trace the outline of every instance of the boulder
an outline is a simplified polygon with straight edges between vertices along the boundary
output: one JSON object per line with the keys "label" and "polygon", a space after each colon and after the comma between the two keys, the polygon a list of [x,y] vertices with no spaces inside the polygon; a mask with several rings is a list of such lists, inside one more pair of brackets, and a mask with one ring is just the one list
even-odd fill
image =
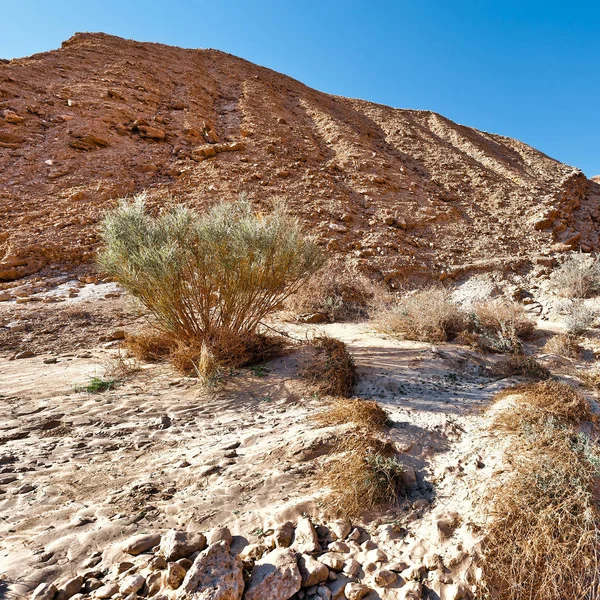
{"label": "boulder", "polygon": [[58,591],[55,585],[50,583],[40,583],[35,589],[32,595],[32,600],[53,600],[56,595],[57,595]]}
{"label": "boulder", "polygon": [[160,551],[167,561],[175,561],[189,556],[195,552],[203,550],[206,546],[207,539],[202,533],[192,534],[172,529],[162,535],[160,545]]}
{"label": "boulder", "polygon": [[343,570],[345,561],[344,557],[336,553],[332,552],[327,552],[319,557],[320,562],[321,562],[329,568],[336,572],[340,572]]}
{"label": "boulder", "polygon": [[122,550],[126,553],[133,555],[137,555],[149,550],[160,543],[161,539],[160,534],[140,534],[142,535],[137,535],[130,538],[124,543]]}
{"label": "boulder", "polygon": [[195,559],[177,593],[176,600],[241,600],[244,586],[242,562],[240,558],[231,554],[229,542],[220,541],[211,545],[200,553]]}
{"label": "boulder", "polygon": [[299,520],[295,530],[293,549],[300,553],[312,553],[320,550],[319,540],[315,529],[311,522],[308,518],[304,517]]}
{"label": "boulder", "polygon": [[361,600],[370,592],[370,588],[364,584],[351,582],[347,584],[344,589],[344,593],[347,599],[348,600]]}
{"label": "boulder", "polygon": [[290,549],[278,548],[269,553],[257,562],[246,587],[243,600],[289,600],[296,592],[300,590],[302,579],[294,554]]}
{"label": "boulder", "polygon": [[227,544],[231,544],[233,540],[233,537],[230,531],[227,527],[218,527],[208,532],[206,540],[208,544],[214,544],[221,541],[225,541]]}
{"label": "boulder", "polygon": [[146,582],[145,578],[140,575],[131,575],[124,578],[119,587],[119,592],[127,596],[130,594],[136,594],[140,590],[141,590]]}
{"label": "boulder", "polygon": [[301,554],[298,558],[298,566],[302,578],[301,587],[310,587],[326,581],[329,575],[329,570],[327,566],[321,562],[306,554]]}
{"label": "boulder", "polygon": [[165,131],[160,128],[147,125],[138,125],[137,127],[140,137],[157,140],[161,141],[165,139],[166,135]]}
{"label": "boulder", "polygon": [[294,524],[290,521],[288,521],[282,524],[281,524],[276,527],[273,535],[275,542],[278,547],[286,548],[291,546],[294,536]]}
{"label": "boulder", "polygon": [[81,576],[77,576],[68,580],[59,590],[57,595],[56,600],[69,600],[73,596],[81,591],[83,584],[83,579]]}

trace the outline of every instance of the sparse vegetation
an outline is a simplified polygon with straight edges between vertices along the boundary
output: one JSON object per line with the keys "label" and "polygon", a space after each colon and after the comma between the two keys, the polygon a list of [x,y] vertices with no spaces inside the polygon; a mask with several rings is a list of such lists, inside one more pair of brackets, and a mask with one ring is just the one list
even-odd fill
{"label": "sparse vegetation", "polygon": [[289,308],[297,314],[310,313],[323,313],[329,321],[350,321],[368,317],[372,305],[380,297],[385,296],[386,292],[383,287],[375,283],[359,272],[353,272],[340,264],[328,264],[308,280],[287,302]]}
{"label": "sparse vegetation", "polygon": [[326,499],[329,505],[343,515],[349,517],[359,517],[369,510],[396,506],[406,493],[405,470],[392,444],[375,437],[362,429],[358,430],[339,441],[335,449],[335,456],[325,465],[320,474],[320,482],[332,490]]}
{"label": "sparse vegetation", "polygon": [[577,425],[583,421],[591,419],[592,414],[588,403],[581,393],[569,385],[555,380],[549,380],[531,384],[526,384],[505,390],[495,397],[499,400],[511,395],[516,395],[516,404],[509,409],[501,411],[494,422],[494,427],[508,431],[519,431],[523,423],[538,424],[549,420],[564,424]]}
{"label": "sparse vegetation", "polygon": [[574,335],[582,335],[593,325],[596,315],[594,310],[583,303],[583,302],[579,302],[574,304],[564,317],[564,322],[568,333]]}
{"label": "sparse vegetation", "polygon": [[224,371],[220,364],[207,344],[203,343],[201,346],[199,355],[197,360],[194,364],[200,384],[207,389],[212,390],[217,389],[222,383],[224,376]]}
{"label": "sparse vegetation", "polygon": [[499,299],[475,305],[472,310],[470,316],[470,330],[477,334],[476,345],[487,351],[518,354],[522,352],[522,341],[530,338],[535,329],[535,325],[527,315],[522,305],[517,303]]}
{"label": "sparse vegetation", "polygon": [[140,370],[140,365],[138,361],[135,357],[127,357],[120,349],[116,354],[111,356],[105,360],[103,364],[104,378],[116,380],[124,380]]}
{"label": "sparse vegetation", "polygon": [[111,389],[115,387],[117,383],[117,379],[105,379],[98,377],[93,377],[90,381],[86,386],[81,386],[76,388],[76,391],[80,392],[95,393],[100,393]]}
{"label": "sparse vegetation", "polygon": [[513,354],[498,361],[490,371],[493,376],[507,377],[516,376],[521,376],[533,379],[545,380],[551,378],[551,371],[541,364],[532,356],[519,355]]}
{"label": "sparse vegetation", "polygon": [[334,398],[326,407],[325,409],[317,414],[315,419],[320,425],[325,426],[341,425],[351,423],[367,431],[382,432],[390,423],[388,415],[377,402],[358,398]]}
{"label": "sparse vegetation", "polygon": [[169,356],[176,345],[175,341],[168,335],[158,330],[152,329],[133,334],[127,334],[125,339],[124,346],[133,356],[139,360],[150,362],[155,362]]}
{"label": "sparse vegetation", "polygon": [[315,241],[303,235],[298,221],[287,214],[282,204],[276,204],[271,213],[259,216],[252,212],[249,202],[242,198],[238,202],[218,204],[202,215],[180,205],[154,218],[148,214],[143,196],[139,196],[132,202],[122,201],[104,220],[101,231],[106,246],[99,256],[99,263],[104,272],[112,276],[151,312],[160,331],[177,345],[170,352],[175,356],[183,354],[182,346],[189,346],[188,356],[176,362],[188,370],[187,359],[199,353],[204,342],[220,362],[245,364],[261,344],[258,329],[263,319],[304,283],[323,263],[323,257]]}
{"label": "sparse vegetation", "polygon": [[308,346],[307,355],[299,373],[300,377],[307,381],[317,392],[323,395],[342,397],[349,397],[357,380],[356,368],[353,358],[342,341],[324,335],[313,339]]}
{"label": "sparse vegetation", "polygon": [[556,354],[571,359],[575,359],[580,358],[583,352],[579,336],[571,333],[565,334],[558,334],[549,339],[542,350],[547,353]]}
{"label": "sparse vegetation", "polygon": [[490,518],[483,544],[483,575],[489,596],[501,600],[524,598],[533,600],[596,599],[600,590],[600,509],[597,491],[600,483],[600,456],[597,449],[584,434],[578,433],[577,425],[591,416],[589,407],[583,397],[568,385],[548,381],[511,390],[520,394],[517,404],[506,408],[497,416],[494,425],[510,431],[518,437],[508,458],[514,469],[508,477],[492,487],[487,496],[485,505]]}
{"label": "sparse vegetation", "polygon": [[588,298],[597,295],[600,291],[600,258],[596,255],[581,254],[573,254],[563,262],[561,266],[554,271],[552,278],[555,288],[558,294],[564,297],[575,298]]}
{"label": "sparse vegetation", "polygon": [[377,319],[377,324],[380,330],[391,335],[399,335],[407,339],[429,342],[441,342],[450,340],[463,331],[466,325],[465,317],[457,305],[452,299],[449,291],[440,287],[432,287],[417,292],[400,300],[395,304],[383,310]]}

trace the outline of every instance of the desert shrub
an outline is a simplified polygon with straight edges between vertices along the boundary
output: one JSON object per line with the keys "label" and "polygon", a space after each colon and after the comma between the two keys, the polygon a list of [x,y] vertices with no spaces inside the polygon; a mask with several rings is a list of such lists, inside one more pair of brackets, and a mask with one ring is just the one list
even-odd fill
{"label": "desert shrub", "polygon": [[575,335],[581,335],[594,324],[596,314],[593,309],[580,302],[573,305],[564,318],[565,327],[568,333]]}
{"label": "desert shrub", "polygon": [[486,350],[494,352],[511,353],[522,353],[522,341],[531,337],[536,326],[527,315],[522,305],[515,302],[510,302],[503,300],[493,300],[488,302],[475,305],[472,309],[470,316],[470,327],[478,336],[477,345]]}
{"label": "desert shrub", "polygon": [[521,376],[533,379],[545,380],[551,378],[551,372],[544,366],[539,363],[534,357],[522,355],[513,354],[498,361],[490,370],[493,376],[507,377],[516,376]]}
{"label": "desert shrub", "polygon": [[289,299],[286,304],[295,314],[312,313],[323,313],[329,321],[349,321],[368,317],[372,304],[377,298],[386,294],[385,290],[360,273],[351,271],[342,265],[329,263],[313,276],[293,295]]}
{"label": "desert shrub", "polygon": [[357,380],[356,367],[352,355],[347,351],[346,346],[342,341],[323,335],[313,339],[308,346],[308,351],[303,364],[299,372],[300,377],[306,381],[320,394],[341,397],[349,397]]}
{"label": "desert shrub", "polygon": [[319,482],[331,490],[325,501],[332,509],[348,517],[359,517],[369,510],[395,507],[406,494],[405,468],[397,456],[393,445],[370,435],[360,428],[359,430],[339,441],[335,449],[336,455],[324,465],[319,474]]}
{"label": "desert shrub", "polygon": [[[513,469],[509,476],[490,488],[483,502],[488,519],[482,546],[482,560],[483,578],[488,596],[500,600],[523,598],[534,600],[562,600],[569,598],[596,600],[600,591],[600,508],[597,490],[600,483],[600,457],[598,451],[586,436],[577,432],[576,427],[580,420],[589,416],[589,412],[581,404],[584,400],[575,392],[568,392],[565,386],[552,381],[521,388],[522,402],[518,407],[519,418],[513,419],[514,407],[507,407],[503,412],[512,414],[508,419],[500,417],[500,421],[511,421],[511,431],[517,436],[508,457]],[[560,408],[561,400],[568,405],[567,411]]]}
{"label": "desert shrub", "polygon": [[387,413],[381,408],[377,402],[358,398],[334,398],[323,411],[319,412],[315,418],[318,424],[325,426],[341,425],[351,423],[364,429],[364,430],[383,431],[390,423]]}
{"label": "desert shrub", "polygon": [[124,342],[124,346],[136,359],[150,362],[156,362],[170,355],[176,344],[172,337],[160,331],[152,329],[130,334],[128,333]]}
{"label": "desert shrub", "polygon": [[552,281],[558,294],[565,297],[578,298],[586,298],[594,296],[600,293],[600,258],[595,255],[588,255],[580,253],[572,255],[563,262],[562,265],[555,270],[552,276]]}
{"label": "desert shrub", "polygon": [[215,346],[243,347],[256,332],[262,320],[303,284],[306,279],[322,265],[323,257],[315,241],[303,235],[298,221],[287,214],[282,204],[276,204],[271,213],[260,216],[253,213],[249,202],[242,198],[236,202],[218,204],[201,215],[181,205],[154,217],[148,215],[143,196],[139,196],[132,202],[122,201],[113,211],[107,214],[102,224],[102,236],[106,246],[99,255],[99,265],[144,305],[153,315],[159,329],[174,341],[200,349],[203,341],[214,351]]}
{"label": "desert shrub", "polygon": [[449,290],[438,287],[431,287],[417,292],[404,298],[381,312],[377,319],[377,325],[380,330],[391,335],[400,335],[407,339],[428,342],[440,342],[452,339],[465,328],[465,318],[456,303],[452,301]]}

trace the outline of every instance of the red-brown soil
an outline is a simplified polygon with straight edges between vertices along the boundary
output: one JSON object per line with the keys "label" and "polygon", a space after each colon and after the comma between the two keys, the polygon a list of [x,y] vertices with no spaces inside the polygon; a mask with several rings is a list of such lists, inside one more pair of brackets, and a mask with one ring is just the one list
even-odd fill
{"label": "red-brown soil", "polygon": [[147,189],[151,206],[163,205],[169,197],[198,207],[245,192],[260,206],[277,195],[286,197],[292,210],[332,253],[357,263],[362,270],[379,274],[391,282],[423,274],[446,280],[466,272],[513,269],[543,271],[558,252],[579,247],[588,252],[599,247],[600,183],[516,140],[460,126],[430,111],[402,110],[318,92],[290,78],[216,50],[191,50],[126,40],[98,33],[77,34],[57,50],[0,64],[0,281],[8,282],[60,263],[75,264],[92,260],[99,241],[96,223],[117,198]]}

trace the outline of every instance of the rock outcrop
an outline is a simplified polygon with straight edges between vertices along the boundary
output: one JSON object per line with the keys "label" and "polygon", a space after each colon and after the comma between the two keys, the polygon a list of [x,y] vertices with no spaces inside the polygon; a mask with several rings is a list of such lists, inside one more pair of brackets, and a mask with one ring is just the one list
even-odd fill
{"label": "rock outcrop", "polygon": [[261,210],[276,196],[287,196],[290,208],[331,253],[393,283],[408,277],[454,278],[468,272],[543,269],[548,258],[575,247],[589,252],[599,248],[600,183],[516,140],[471,129],[429,111],[403,110],[317,92],[288,77],[216,50],[190,50],[126,40],[103,34],[84,33],[67,40],[58,50],[0,63],[0,282],[11,281],[55,264],[92,261],[98,246],[97,221],[116,198],[148,190],[151,205],[158,206],[170,197],[200,208],[219,199],[232,199],[245,191]]}

